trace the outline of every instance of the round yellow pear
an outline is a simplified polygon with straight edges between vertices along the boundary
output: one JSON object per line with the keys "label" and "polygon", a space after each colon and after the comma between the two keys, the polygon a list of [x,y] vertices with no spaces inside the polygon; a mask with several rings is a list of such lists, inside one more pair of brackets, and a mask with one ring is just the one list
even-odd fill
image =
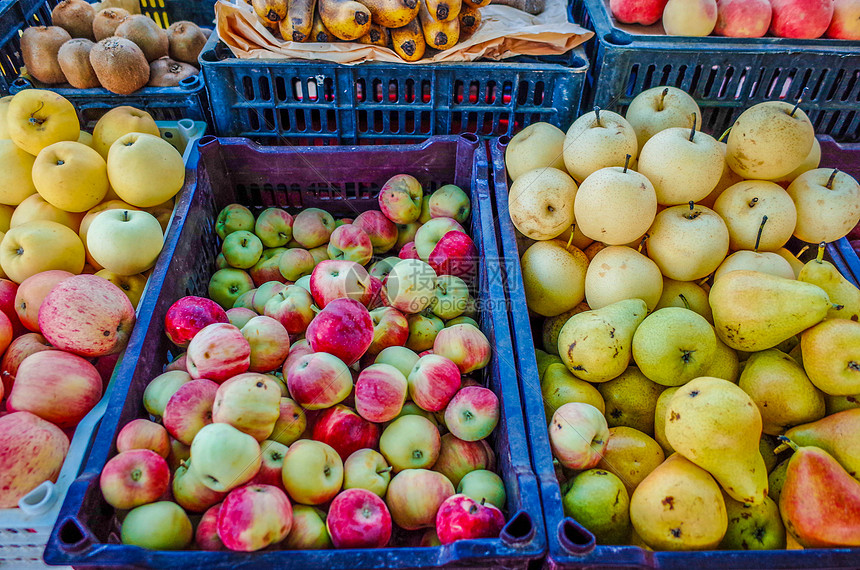
{"label": "round yellow pear", "polygon": [[85,263],[84,248],[77,234],[67,227],[56,222],[39,220],[26,223],[10,229],[4,236],[0,245],[0,265],[11,281],[19,283],[31,276],[43,271],[59,269],[78,274],[82,271]]}
{"label": "round yellow pear", "polygon": [[577,221],[577,227],[586,237],[611,245],[624,245],[643,236],[652,223],[657,211],[657,199],[653,185],[644,175],[624,167],[607,167],[594,172],[583,181],[579,188],[574,201],[574,217]]}
{"label": "round yellow pear", "polygon": [[666,307],[676,307],[689,308],[704,317],[709,323],[713,323],[712,311],[708,301],[708,293],[698,283],[690,281],[677,281],[664,276],[663,283],[663,289],[661,297],[654,310]]}
{"label": "round yellow pear", "polygon": [[76,233],[79,231],[80,225],[85,213],[78,213],[68,212],[52,205],[45,200],[40,194],[36,193],[22,201],[15,209],[10,220],[10,227],[14,228],[29,222],[39,220],[56,222],[66,226]]}
{"label": "round yellow pear", "polygon": [[93,149],[93,135],[85,131],[81,130],[79,137],[77,141],[78,142],[87,146]]}
{"label": "round yellow pear", "polygon": [[729,234],[725,223],[721,217],[708,207],[679,205],[667,208],[658,213],[648,233],[647,249],[648,255],[657,265],[664,276],[680,281],[692,281],[706,277],[720,265],[728,252],[729,246]]}
{"label": "round yellow pear", "polygon": [[60,141],[77,141],[80,135],[80,126],[77,114],[73,104],[63,97],[51,91],[36,89],[26,89],[15,94],[10,102],[6,119],[10,139],[23,150],[34,156],[38,155],[43,148]]}
{"label": "round yellow pear", "polygon": [[128,106],[119,106],[110,110],[101,117],[94,128],[92,137],[93,147],[103,158],[107,159],[110,148],[115,141],[124,135],[135,132],[150,134],[154,136],[160,136],[160,132],[155,121],[150,114],[145,111]]}
{"label": "round yellow pear", "polygon": [[136,133],[129,133],[116,140],[110,148],[107,161],[107,171],[111,187],[122,200],[140,208],[152,207],[162,203],[176,195],[182,188],[185,177],[185,169],[182,157],[174,147],[159,137],[148,134]]}
{"label": "round yellow pear", "polygon": [[87,234],[87,247],[94,260],[100,265],[111,272],[126,276],[141,273],[154,265],[163,246],[163,237],[161,226],[156,218],[147,212],[139,210],[128,210],[108,209],[98,214],[89,226]]}
{"label": "round yellow pear", "polygon": [[776,253],[768,252],[758,252],[746,250],[741,250],[733,253],[726,258],[717,269],[713,276],[715,282],[729,272],[740,270],[756,271],[782,277],[788,279],[795,279],[795,274],[789,262],[783,257]]}
{"label": "round yellow pear", "polygon": [[52,205],[65,211],[78,213],[86,211],[100,203],[106,194],[109,186],[105,161],[95,150],[79,142],[63,141],[49,146],[42,150],[37,157],[33,167],[33,181],[39,194]]}
{"label": "round yellow pear", "polygon": [[654,135],[668,128],[677,127],[688,129],[694,128],[701,125],[702,121],[700,108],[694,99],[686,92],[675,87],[665,86],[659,86],[641,92],[631,101],[625,114],[625,118],[633,127],[637,135],[639,149]]}
{"label": "round yellow pear", "polygon": [[[726,223],[729,233],[731,251],[746,250],[775,251],[784,245],[791,237],[797,221],[797,210],[789,194],[779,185],[769,181],[747,180],[727,188],[714,203],[713,210],[719,214]],[[766,215],[767,219],[763,224],[762,220]]]}
{"label": "round yellow pear", "polygon": [[7,123],[8,108],[13,96],[10,95],[0,98],[0,139],[10,139]]}
{"label": "round yellow pear", "polygon": [[589,264],[585,279],[585,298],[592,311],[625,299],[642,299],[650,310],[654,310],[662,294],[663,278],[658,267],[653,261],[630,247],[618,245],[606,247],[598,252]]}
{"label": "round yellow pear", "polygon": [[704,198],[700,199],[697,203],[712,209],[715,202],[720,195],[728,188],[737,183],[741,182],[743,178],[732,170],[725,161],[726,150],[727,146],[725,142],[717,141],[723,156],[723,169],[721,177],[716,186],[709,195]]}
{"label": "round yellow pear", "polygon": [[577,192],[577,184],[566,172],[552,167],[545,167],[529,171],[521,175],[511,186],[509,192],[509,213],[514,226],[527,237],[536,240],[546,240],[554,238],[571,227],[574,222],[574,203]]}
{"label": "round yellow pear", "polygon": [[788,174],[773,180],[773,182],[784,185],[790,184],[796,178],[807,171],[819,168],[821,157],[821,148],[820,143],[817,138],[813,138],[813,146],[808,156],[795,170]]}
{"label": "round yellow pear", "polygon": [[584,295],[584,285],[588,262],[583,252],[573,246],[569,247],[557,240],[537,241],[522,254],[521,262],[527,307],[536,313],[546,317],[551,317],[572,309],[582,302]]}
{"label": "round yellow pear", "polygon": [[582,181],[594,172],[606,167],[619,166],[623,167],[627,162],[627,155],[634,159],[638,154],[638,145],[636,132],[629,122],[619,114],[603,110],[582,114],[568,129],[564,143],[564,161],[567,170],[575,180]]}
{"label": "round yellow pear", "polygon": [[102,277],[113,283],[121,289],[129,299],[133,307],[137,308],[139,302],[145,288],[147,281],[147,277],[141,274],[124,276],[105,269],[95,272],[95,275]]}
{"label": "round yellow pear", "polygon": [[512,138],[505,149],[505,163],[508,175],[514,181],[524,173],[534,169],[548,166],[565,171],[563,152],[565,134],[561,129],[549,123],[543,122],[537,122],[526,127]]}
{"label": "round yellow pear", "polygon": [[797,238],[809,243],[832,242],[844,237],[855,227],[860,219],[860,183],[850,175],[839,170],[819,168],[805,172],[799,176],[788,186],[787,191],[797,208],[797,222],[794,233]]}
{"label": "round yellow pear", "polygon": [[36,189],[33,183],[32,172],[35,157],[21,149],[13,142],[7,139],[0,139],[0,204],[16,206],[28,197],[36,193]]}

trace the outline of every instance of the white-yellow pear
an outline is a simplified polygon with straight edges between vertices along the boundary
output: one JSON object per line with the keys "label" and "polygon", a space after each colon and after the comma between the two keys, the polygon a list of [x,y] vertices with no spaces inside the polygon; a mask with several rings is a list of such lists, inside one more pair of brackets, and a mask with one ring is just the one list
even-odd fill
{"label": "white-yellow pear", "polygon": [[581,250],[555,240],[536,242],[525,251],[521,258],[522,272],[527,305],[529,309],[543,316],[554,316],[572,309],[584,299],[585,278],[588,264],[588,260]]}
{"label": "white-yellow pear", "polygon": [[686,92],[675,87],[667,86],[658,86],[642,92],[631,101],[624,116],[634,129],[640,151],[645,143],[653,136],[663,130],[674,127],[689,129],[700,126],[702,122],[700,108],[694,99]]}
{"label": "white-yellow pear", "polygon": [[747,250],[740,250],[729,255],[717,269],[714,275],[714,283],[731,271],[744,270],[754,271],[779,276],[788,279],[795,279],[795,273],[788,261],[778,254],[771,252],[758,252]]}
{"label": "white-yellow pear", "polygon": [[608,167],[594,172],[583,181],[578,190],[574,204],[574,214],[579,229],[585,236],[609,245],[623,245],[639,238],[648,230],[656,214],[657,206],[655,190],[650,181],[640,173],[621,167]]}
{"label": "white-yellow pear", "polygon": [[720,147],[724,157],[722,174],[720,179],[715,187],[708,196],[698,201],[699,204],[713,209],[713,205],[718,198],[726,189],[743,180],[743,178],[732,170],[725,161],[725,157],[727,146],[725,142],[717,141]]}
{"label": "white-yellow pear", "polygon": [[700,279],[712,273],[721,264],[729,250],[729,234],[725,223],[719,215],[707,207],[679,205],[667,208],[658,213],[648,233],[647,249],[648,255],[657,265],[664,276],[681,281],[690,281]]}
{"label": "white-yellow pear", "polygon": [[524,173],[537,168],[552,167],[561,170],[565,169],[563,150],[565,134],[561,129],[549,123],[543,122],[537,122],[526,127],[512,138],[508,144],[505,153],[505,164],[508,175],[514,181]]}
{"label": "white-yellow pear", "polygon": [[601,110],[588,113],[581,116],[571,125],[566,134],[564,145],[564,160],[567,170],[574,179],[582,181],[598,169],[614,166],[624,166],[628,155],[635,158],[638,154],[638,145],[635,131],[628,121],[616,113]]}
{"label": "white-yellow pear", "polygon": [[709,323],[713,322],[712,312],[708,300],[708,294],[702,286],[695,282],[689,281],[679,281],[664,277],[663,280],[663,289],[661,297],[654,310],[666,307],[678,307],[687,308],[692,310],[705,318]]}
{"label": "white-yellow pear", "polygon": [[803,110],[785,102],[777,101],[767,101],[750,107],[739,116],[728,135],[726,160],[733,170],[744,178],[770,180],[782,177],[790,173],[800,166],[808,156],[813,146],[814,134],[813,126]]}
{"label": "white-yellow pear", "polygon": [[838,240],[848,234],[860,221],[860,185],[851,175],[834,169],[814,169],[801,174],[788,186],[787,191],[797,208],[797,221],[794,234],[797,238],[810,243],[830,242]]}
{"label": "white-yellow pear", "polygon": [[556,239],[565,243],[571,242],[569,243],[583,251],[594,242],[594,240],[584,235],[580,229],[578,224],[574,223],[571,227],[562,232]]}
{"label": "white-yellow pear", "polygon": [[677,307],[667,307],[653,312],[638,326],[633,338],[633,358],[640,371],[651,381],[664,386],[680,386],[701,375],[710,364],[716,352],[716,336],[710,323],[697,313],[689,309]]}
{"label": "white-yellow pear", "polygon": [[792,252],[783,247],[779,249],[775,252],[786,260],[792,268],[794,272],[796,279],[799,275],[804,265]]}
{"label": "white-yellow pear", "polygon": [[[747,180],[734,185],[726,189],[715,202],[713,208],[725,221],[729,232],[730,250],[742,250],[775,251],[787,243],[794,231],[797,219],[797,210],[789,194],[779,185],[769,181]],[[768,216],[766,221],[762,227],[763,216]]]}
{"label": "white-yellow pear", "polygon": [[36,157],[19,148],[14,142],[8,139],[0,139],[0,204],[16,206],[28,197],[36,193],[32,178],[32,168]]}
{"label": "white-yellow pear", "polygon": [[807,171],[819,168],[821,157],[821,147],[818,138],[813,138],[813,146],[808,156],[795,170],[788,174],[773,180],[775,182],[779,184],[786,185],[790,183],[800,175]]}
{"label": "white-yellow pear", "polygon": [[714,138],[709,135],[686,128],[673,127],[660,132],[651,137],[641,150],[638,165],[638,171],[648,178],[654,185],[658,203],[662,205],[675,205],[698,201],[708,196],[720,180],[723,172],[724,156],[719,144]]}
{"label": "white-yellow pear", "polygon": [[591,309],[598,309],[625,299],[642,299],[650,311],[655,307],[661,296],[663,283],[659,268],[653,261],[632,248],[625,246],[609,246],[599,251],[588,266],[585,278],[585,298]]}
{"label": "white-yellow pear", "polygon": [[535,240],[545,240],[555,238],[574,223],[574,202],[577,192],[577,186],[573,179],[564,171],[550,167],[542,167],[524,173],[513,182],[509,190],[509,213],[514,226],[525,236]]}

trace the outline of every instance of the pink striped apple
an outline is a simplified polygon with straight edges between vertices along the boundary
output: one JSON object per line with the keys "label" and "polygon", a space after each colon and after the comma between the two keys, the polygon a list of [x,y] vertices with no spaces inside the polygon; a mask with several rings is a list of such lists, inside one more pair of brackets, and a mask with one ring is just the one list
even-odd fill
{"label": "pink striped apple", "polygon": [[203,550],[210,551],[217,551],[226,549],[217,532],[217,527],[218,517],[222,503],[218,503],[207,510],[202,517],[196,529],[194,541],[197,546]]}
{"label": "pink striped apple", "polygon": [[333,545],[337,548],[380,548],[386,546],[391,538],[392,528],[392,521],[390,513],[384,501],[373,493],[364,489],[348,489],[336,496],[332,502],[326,520],[326,525],[332,540]]}
{"label": "pink striped apple", "polygon": [[190,470],[187,464],[178,467],[175,471],[172,483],[172,491],[174,500],[187,511],[199,513],[203,512],[224,499],[226,493],[213,490],[207,487],[195,472]]}
{"label": "pink striped apple", "polygon": [[449,497],[455,494],[454,485],[441,473],[424,469],[407,469],[397,474],[390,483],[386,495],[386,503],[389,508],[393,521],[400,527],[407,530],[416,530],[435,526],[435,516],[442,503]]}
{"label": "pink striped apple", "polygon": [[408,383],[406,377],[396,368],[388,364],[374,364],[361,371],[355,384],[355,404],[356,410],[360,416],[372,422],[385,422],[394,419],[400,412],[405,401],[408,389]]}
{"label": "pink striped apple", "polygon": [[367,308],[358,301],[350,299],[337,299],[330,302],[311,322],[305,334],[312,349],[318,352],[326,352],[336,356],[349,366],[358,361],[372,343],[374,334],[373,321]]}
{"label": "pink striped apple", "polygon": [[460,388],[461,384],[460,372],[455,363],[443,356],[432,354],[419,358],[408,377],[409,393],[411,398],[418,406],[427,411],[434,412],[442,410]]}
{"label": "pink striped apple", "polygon": [[378,255],[386,252],[392,249],[397,241],[398,233],[396,224],[388,219],[382,212],[374,210],[369,210],[359,214],[354,220],[352,225],[363,230],[370,238],[373,249],[373,253]]}
{"label": "pink striped apple", "polygon": [[300,357],[288,371],[287,380],[288,389],[293,398],[299,405],[308,410],[316,410],[330,407],[344,400],[351,393],[353,386],[353,380],[349,369],[343,361],[331,354],[324,352],[315,352]]}
{"label": "pink striped apple", "polygon": [[260,550],[283,540],[289,534],[292,524],[292,506],[284,491],[271,485],[246,485],[230,492],[223,502],[218,515],[218,535],[225,546],[230,550],[248,552]]}
{"label": "pink striped apple", "polygon": [[479,503],[464,494],[458,494],[450,497],[443,502],[436,514],[436,529],[441,544],[445,545],[462,539],[497,538],[505,524],[504,516],[500,510],[491,504]]}
{"label": "pink striped apple", "polygon": [[106,502],[115,508],[126,510],[157,501],[170,486],[170,473],[167,463],[163,457],[148,449],[137,449],[120,453],[109,460],[103,468],[99,481],[101,490]]}
{"label": "pink striped apple", "polygon": [[500,411],[498,397],[489,389],[479,386],[468,386],[460,389],[451,400],[445,410],[445,425],[454,436],[466,441],[476,441],[488,437],[496,426],[499,420]]}
{"label": "pink striped apple", "polygon": [[212,423],[212,408],[219,385],[211,380],[203,379],[197,379],[182,384],[168,400],[163,412],[162,421],[169,434],[176,439],[186,445],[191,445],[197,433],[206,425]]}
{"label": "pink striped apple", "polygon": [[186,364],[189,374],[195,379],[206,378],[220,383],[229,378],[247,371],[250,365],[250,358],[251,352],[250,345],[243,335],[240,329],[228,323],[216,323],[204,327],[191,341],[188,347]]}
{"label": "pink striped apple", "polygon": [[378,201],[382,212],[388,219],[397,224],[408,224],[417,220],[421,212],[421,206],[423,195],[423,190],[419,181],[410,175],[400,174],[392,177],[383,185],[378,196]]}
{"label": "pink striped apple", "polygon": [[310,282],[310,291],[316,304],[320,308],[325,308],[328,303],[336,299],[345,298],[357,300],[366,305],[370,297],[370,277],[365,268],[361,265],[353,261],[343,260],[323,260],[312,270]]}
{"label": "pink striped apple", "polygon": [[470,324],[459,324],[444,328],[437,334],[433,346],[433,353],[447,357],[457,365],[463,375],[484,368],[489,364],[492,353],[492,348],[487,338],[481,330]]}
{"label": "pink striped apple", "polygon": [[186,296],[173,303],[168,310],[165,316],[165,332],[170,340],[180,348],[186,348],[193,337],[208,324],[229,322],[227,315],[222,307],[208,298],[193,296]]}
{"label": "pink striped apple", "polygon": [[169,436],[165,428],[161,425],[146,419],[138,418],[123,426],[118,435],[116,445],[119,452],[135,449],[150,449],[165,458],[169,455],[170,449]]}
{"label": "pink striped apple", "polygon": [[250,345],[250,359],[249,372],[266,372],[279,369],[288,355],[289,351],[290,339],[288,331],[280,322],[269,316],[259,316],[252,318],[240,331]]}
{"label": "pink striped apple", "polygon": [[367,353],[374,356],[378,354],[384,349],[391,346],[404,346],[409,336],[409,324],[405,316],[399,311],[392,307],[381,307],[370,311],[370,314],[374,324],[373,339]]}
{"label": "pink striped apple", "polygon": [[264,307],[263,314],[276,320],[291,334],[303,334],[316,314],[313,309],[314,302],[310,293],[302,287],[295,285],[290,285],[270,299]]}
{"label": "pink striped apple", "polygon": [[314,425],[312,433],[314,440],[325,443],[334,449],[342,460],[346,460],[353,452],[365,448],[375,448],[379,446],[380,432],[378,426],[356,414],[353,410],[343,405],[336,405],[323,411]]}
{"label": "pink striped apple", "polygon": [[0,508],[17,508],[18,500],[45,481],[56,482],[69,448],[69,438],[59,427],[28,412],[13,412],[0,417]]}
{"label": "pink striped apple", "polygon": [[370,236],[360,227],[353,224],[347,224],[338,227],[332,232],[327,248],[329,259],[334,260],[346,260],[353,261],[362,265],[366,265],[371,259],[373,255],[373,247]]}

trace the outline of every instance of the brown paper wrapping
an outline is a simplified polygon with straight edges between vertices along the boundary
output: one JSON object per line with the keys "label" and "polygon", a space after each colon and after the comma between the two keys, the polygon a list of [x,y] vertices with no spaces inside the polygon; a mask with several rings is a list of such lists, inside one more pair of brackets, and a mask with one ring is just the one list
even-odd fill
{"label": "brown paper wrapping", "polygon": [[[473,36],[446,51],[427,50],[428,56],[414,63],[456,62],[473,61],[481,58],[500,60],[520,55],[540,56],[562,54],[588,40],[594,33],[567,21],[567,0],[547,0],[545,12],[535,16],[511,7],[491,4],[481,9],[482,23]],[[249,59],[294,58],[326,61],[343,64],[356,64],[370,61],[396,63],[406,63],[392,49],[356,43],[303,43],[283,40],[271,33],[258,19],[250,5],[242,0],[218,0],[215,6],[217,33],[237,58]]]}

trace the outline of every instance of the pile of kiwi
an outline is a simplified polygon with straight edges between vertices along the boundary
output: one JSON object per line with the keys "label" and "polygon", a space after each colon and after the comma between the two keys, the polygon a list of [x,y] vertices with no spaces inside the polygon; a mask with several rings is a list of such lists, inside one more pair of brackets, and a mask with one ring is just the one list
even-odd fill
{"label": "pile of kiwi", "polygon": [[69,83],[72,87],[83,89],[102,87],[114,93],[128,95],[145,86],[163,87],[176,86],[181,81],[198,73],[197,58],[212,31],[188,21],[177,21],[164,31],[149,17],[117,7],[110,7],[99,10],[85,0],[63,0],[52,9],[52,26],[29,27],[23,31],[20,41],[21,51],[28,74],[41,83],[48,85]]}

